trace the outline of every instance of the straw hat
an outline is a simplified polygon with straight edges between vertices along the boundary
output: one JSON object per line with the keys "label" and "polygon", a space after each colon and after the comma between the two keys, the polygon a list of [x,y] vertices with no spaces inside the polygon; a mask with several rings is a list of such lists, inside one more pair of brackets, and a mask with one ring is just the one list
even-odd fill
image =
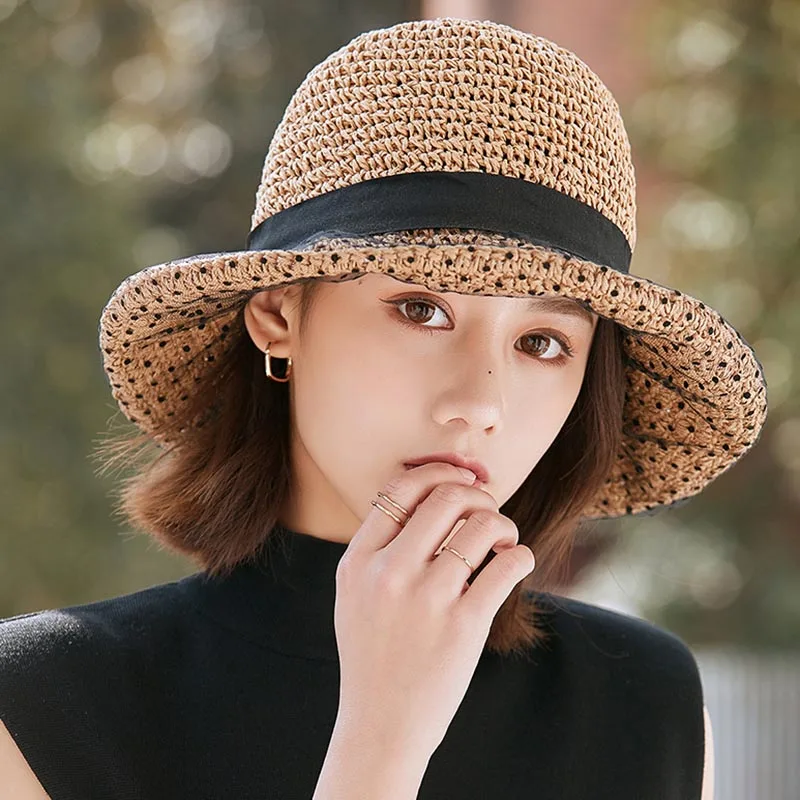
{"label": "straw hat", "polygon": [[111,391],[126,416],[163,446],[171,445],[161,429],[242,332],[234,319],[253,293],[307,279],[348,279],[374,271],[439,290],[509,296],[561,295],[579,301],[624,329],[627,385],[622,446],[604,487],[586,510],[587,519],[635,514],[680,502],[702,490],[755,444],[766,416],[766,388],[760,364],[744,338],[712,308],[681,292],[628,272],[636,240],[634,175],[629,143],[616,101],[598,77],[574,54],[548,40],[494,22],[443,18],[407,22],[361,34],[312,69],[293,95],[274,134],[265,159],[245,250],[199,255],[149,267],[123,280],[101,314],[99,338]]}

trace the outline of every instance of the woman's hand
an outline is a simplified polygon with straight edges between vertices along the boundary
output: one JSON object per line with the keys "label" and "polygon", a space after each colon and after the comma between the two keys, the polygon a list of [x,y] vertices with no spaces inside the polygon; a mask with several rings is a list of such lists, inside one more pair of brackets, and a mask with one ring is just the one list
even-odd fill
{"label": "woman's hand", "polygon": [[[498,512],[498,505],[490,494],[472,486],[473,479],[451,464],[434,462],[410,470],[389,482],[383,492],[410,512],[407,518],[384,500],[378,501],[406,522],[403,527],[379,509],[373,508],[351,541],[337,567],[334,617],[341,671],[339,714],[336,725],[406,753],[426,761],[440,744],[466,692],[489,633],[492,620],[515,586],[533,570],[535,563],[531,549],[518,543],[518,531],[513,521]],[[466,521],[447,543],[466,557],[477,569],[491,549],[498,554],[470,582],[470,567],[449,550],[436,554],[461,518]]]}

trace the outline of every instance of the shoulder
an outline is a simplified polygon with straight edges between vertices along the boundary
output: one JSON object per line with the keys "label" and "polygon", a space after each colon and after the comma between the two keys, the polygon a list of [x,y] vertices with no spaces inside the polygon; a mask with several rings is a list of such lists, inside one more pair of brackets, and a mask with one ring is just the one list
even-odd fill
{"label": "shoulder", "polygon": [[53,669],[81,666],[91,659],[94,664],[99,657],[113,657],[114,653],[133,648],[169,629],[188,603],[186,590],[195,576],[190,576],[181,580],[149,587],[132,593],[79,605],[43,610],[0,619],[0,687],[15,674],[28,675],[46,668]]}
{"label": "shoulder", "polygon": [[[91,797],[87,781],[108,777],[117,787],[132,780],[132,773],[121,776],[137,753],[136,744],[153,724],[153,708],[165,698],[173,698],[175,676],[182,675],[180,660],[193,651],[187,641],[193,634],[193,593],[197,575],[99,601],[18,615],[0,620],[0,720],[8,733],[5,742],[0,741],[0,758],[5,758],[7,770],[15,769],[21,787],[33,786],[29,773],[31,769],[52,796]],[[106,770],[109,763],[114,764],[114,777]]]}
{"label": "shoulder", "polygon": [[672,722],[674,731],[682,731],[688,741],[702,743],[704,723],[703,715],[704,693],[698,662],[690,646],[677,634],[647,620],[558,595],[543,593],[532,598],[540,612],[539,620],[548,637],[543,647],[565,680],[580,687],[580,691],[593,702],[600,713],[613,707],[629,714]]}
{"label": "shoulder", "polygon": [[663,677],[670,674],[674,677],[699,682],[699,668],[691,647],[677,634],[648,620],[552,593],[532,593],[532,598],[541,614],[541,621],[552,637],[551,641],[570,650],[574,654],[581,654],[602,663],[639,665],[654,670],[656,675]]}
{"label": "shoulder", "polygon": [[[650,621],[559,595],[533,592],[531,598],[534,605],[534,618],[547,635],[541,651],[535,651],[548,679],[548,692],[563,698],[562,713],[570,715],[577,730],[606,732],[595,744],[600,760],[626,753],[635,764],[623,768],[640,772],[641,786],[659,787],[665,797],[700,797],[706,750],[706,717],[700,671],[693,650],[679,635]],[[636,796],[656,796],[649,789]]]}

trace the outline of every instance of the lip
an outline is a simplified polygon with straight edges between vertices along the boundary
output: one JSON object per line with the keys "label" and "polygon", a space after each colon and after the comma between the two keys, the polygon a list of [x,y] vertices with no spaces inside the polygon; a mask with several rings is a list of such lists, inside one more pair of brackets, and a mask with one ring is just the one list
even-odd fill
{"label": "lip", "polygon": [[404,462],[405,467],[417,466],[423,464],[437,461],[450,463],[460,467],[464,467],[473,471],[476,475],[479,482],[486,484],[489,482],[489,474],[487,468],[478,460],[469,458],[453,452],[438,452]]}

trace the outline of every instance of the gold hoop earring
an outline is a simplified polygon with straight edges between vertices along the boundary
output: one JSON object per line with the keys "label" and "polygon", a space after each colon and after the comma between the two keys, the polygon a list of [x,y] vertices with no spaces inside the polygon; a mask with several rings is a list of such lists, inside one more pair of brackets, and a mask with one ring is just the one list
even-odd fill
{"label": "gold hoop earring", "polygon": [[270,348],[271,342],[268,342],[265,351],[265,371],[267,377],[277,382],[288,382],[290,378],[292,362],[291,357],[286,358],[287,362],[285,376],[282,378],[275,376],[271,368],[271,363]]}

